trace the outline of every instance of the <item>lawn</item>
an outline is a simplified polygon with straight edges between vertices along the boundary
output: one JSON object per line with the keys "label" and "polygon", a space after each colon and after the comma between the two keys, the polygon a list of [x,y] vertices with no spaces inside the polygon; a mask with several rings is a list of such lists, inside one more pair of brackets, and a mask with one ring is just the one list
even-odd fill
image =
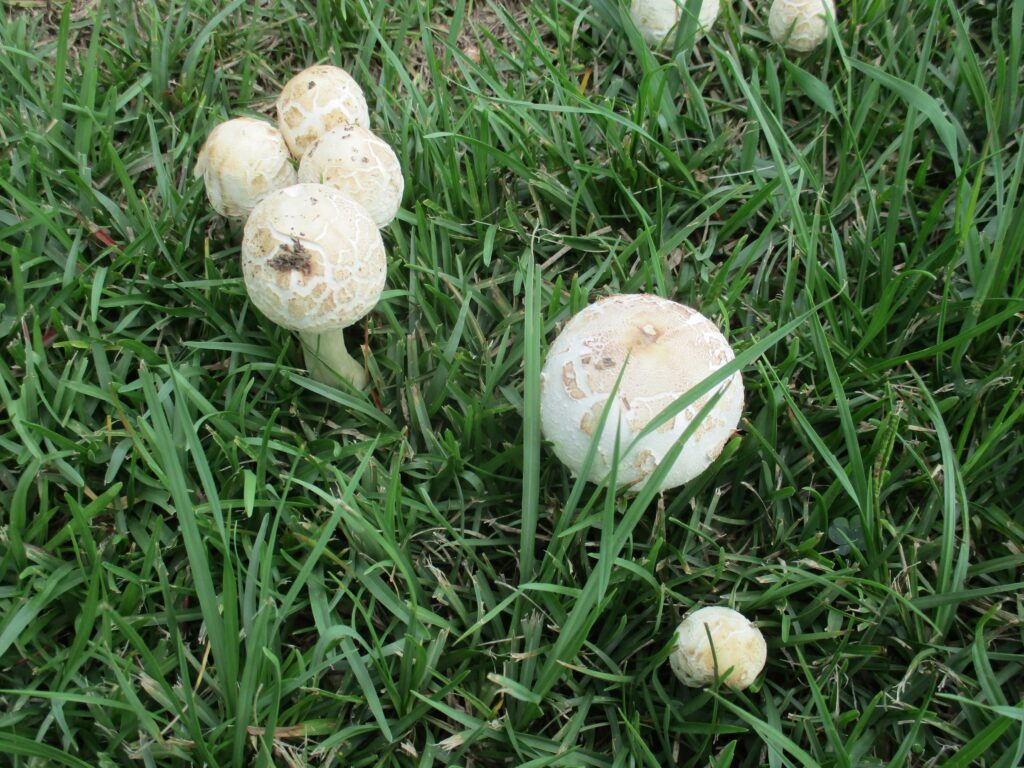
{"label": "lawn", "polygon": [[[1024,0],[841,0],[828,42],[807,56],[788,53],[767,35],[768,1],[734,0],[708,36],[695,40],[692,23],[652,52],[616,0],[367,2],[162,0],[149,2],[8,0],[0,15],[0,764],[16,766],[716,766],[919,766],[1015,768],[1024,762],[1024,493]],[[216,216],[192,170],[206,134],[226,117],[272,115],[277,92],[296,71],[319,61],[344,66],[366,90],[373,128],[401,158],[406,187],[400,216],[383,231],[389,263],[384,299],[347,337],[371,377],[366,393],[309,378],[296,337],[266,320],[248,301],[238,259],[242,224]],[[567,319],[600,296],[643,291],[699,308],[727,335],[743,362],[744,419],[716,463],[693,482],[665,493],[625,493],[574,480],[539,431],[539,374],[548,346]],[[667,664],[677,622],[703,605],[731,606],[755,620],[769,643],[766,671],[749,690],[683,687]]]}

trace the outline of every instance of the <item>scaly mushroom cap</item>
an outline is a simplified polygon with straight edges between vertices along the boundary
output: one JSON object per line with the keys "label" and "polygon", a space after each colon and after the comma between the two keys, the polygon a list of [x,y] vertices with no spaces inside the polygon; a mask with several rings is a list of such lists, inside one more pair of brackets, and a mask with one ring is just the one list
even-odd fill
{"label": "scaly mushroom cap", "polygon": [[701,687],[712,684],[716,678],[716,659],[718,675],[723,675],[728,670],[732,670],[725,680],[727,685],[740,690],[747,688],[756,680],[766,662],[767,648],[763,635],[758,628],[739,612],[725,607],[706,607],[693,612],[676,629],[676,641],[670,659],[671,669],[686,686]]}
{"label": "scaly mushroom cap", "polygon": [[[695,310],[655,295],[616,295],[596,301],[570,320],[551,346],[541,376],[541,427],[559,459],[575,474],[579,474],[602,412],[628,355],[629,360],[598,443],[596,454],[587,479],[597,484],[610,473],[617,428],[620,432],[620,460],[616,476],[617,484],[639,490],[714,393],[706,394],[642,440],[626,455],[626,449],[638,433],[667,406],[734,358],[733,350],[712,322]],[[724,391],[714,410],[695,429],[660,486],[661,491],[694,479],[717,457],[738,424],[743,404],[743,382],[738,371],[723,382]]]}
{"label": "scaly mushroom cap", "polygon": [[319,333],[350,326],[368,313],[377,302],[383,289],[386,271],[385,249],[379,231],[368,213],[355,201],[333,188],[318,184],[298,184],[270,194],[258,204],[245,224],[241,252],[244,279],[251,301],[272,321],[291,330]]}
{"label": "scaly mushroom cap", "polygon": [[202,177],[208,198],[213,208],[224,217],[246,217],[261,199],[271,192],[296,183],[296,172],[292,165],[289,150],[281,134],[273,125],[257,119],[241,117],[222,122],[211,131],[199,153],[194,170],[195,178]]}
{"label": "scaly mushroom cap", "polygon": [[[656,45],[661,44],[680,20],[687,0],[632,0],[630,10],[633,19],[644,38],[649,44]],[[720,12],[720,0],[704,0],[701,4],[698,19],[699,28],[706,31],[712,27]]]}
{"label": "scaly mushroom cap", "polygon": [[299,160],[315,140],[334,127],[351,123],[369,129],[368,106],[361,88],[345,69],[328,65],[318,65],[306,69],[293,77],[283,88],[276,102],[279,127],[294,157]]}
{"label": "scaly mushroom cap", "polygon": [[769,13],[768,24],[770,33],[774,40],[788,48],[800,52],[808,52],[822,43],[828,35],[828,25],[825,15],[836,15],[833,0],[774,0]]}
{"label": "scaly mushroom cap", "polygon": [[368,211],[379,228],[390,223],[397,213],[404,189],[404,182],[401,166],[396,155],[387,143],[365,128],[352,124],[332,128],[309,147],[301,161],[298,174],[299,182],[322,183],[333,187],[355,199]]}

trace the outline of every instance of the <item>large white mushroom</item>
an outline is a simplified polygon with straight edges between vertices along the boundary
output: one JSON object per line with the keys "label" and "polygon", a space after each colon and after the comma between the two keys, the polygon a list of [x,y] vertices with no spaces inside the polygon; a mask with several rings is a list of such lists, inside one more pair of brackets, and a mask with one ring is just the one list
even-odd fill
{"label": "large white mushroom", "polygon": [[271,192],[296,183],[296,175],[288,148],[281,134],[273,125],[258,119],[239,117],[220,123],[211,131],[199,153],[193,175],[203,178],[208,199],[215,210],[225,217],[246,217],[261,199]]}
{"label": "large white mushroom", "polygon": [[332,128],[346,124],[355,124],[369,129],[369,115],[367,103],[361,88],[345,69],[329,65],[317,65],[308,68],[294,76],[283,88],[276,102],[279,127],[294,157],[300,159],[311,144]]}
{"label": "large white mushroom", "polygon": [[828,34],[827,16],[835,16],[835,8],[833,0],[774,0],[769,13],[768,21],[769,31],[774,40],[792,50],[799,52],[807,52],[813,50],[825,40]]}
{"label": "large white mushroom", "polygon": [[[696,477],[714,461],[739,423],[743,401],[742,379],[738,371],[640,441],[627,454],[627,447],[657,414],[734,358],[733,349],[712,322],[695,310],[655,295],[614,295],[594,302],[572,318],[552,344],[542,370],[540,411],[542,431],[560,460],[576,475],[580,474],[592,439],[598,441],[587,479],[598,484],[611,472],[617,431],[619,435],[620,457],[616,472],[616,485],[640,489],[716,391],[722,391],[719,401],[692,433],[660,485],[659,490],[675,487]],[[603,410],[625,364],[625,370],[602,432],[595,436]]]}
{"label": "large white mushroom", "polygon": [[384,227],[393,220],[399,208],[404,188],[404,181],[399,160],[389,145],[367,129],[354,124],[346,124],[327,131],[309,147],[301,160],[298,175],[299,182],[322,183],[333,187],[352,197],[366,209],[379,227]]}
{"label": "large white mushroom", "polygon": [[[687,4],[687,0],[632,0],[630,8],[631,15],[638,29],[649,44],[660,45],[679,22]],[[707,31],[712,27],[720,12],[720,0],[701,0],[698,18],[698,30]]]}
{"label": "large white mushroom", "polygon": [[273,322],[300,333],[310,374],[318,380],[337,386],[344,378],[358,388],[364,388],[368,378],[363,365],[352,358],[345,347],[343,330],[365,316],[378,301],[384,286],[386,270],[385,249],[378,229],[365,209],[345,194],[321,184],[298,184],[270,194],[256,206],[245,225],[241,253],[243,275],[251,301]]}
{"label": "large white mushroom", "polygon": [[675,643],[669,659],[672,670],[685,685],[692,687],[705,687],[729,671],[724,683],[739,690],[749,687],[757,678],[764,666],[767,658],[767,646],[761,631],[741,613],[725,607],[705,607],[694,612],[685,618],[675,632]]}

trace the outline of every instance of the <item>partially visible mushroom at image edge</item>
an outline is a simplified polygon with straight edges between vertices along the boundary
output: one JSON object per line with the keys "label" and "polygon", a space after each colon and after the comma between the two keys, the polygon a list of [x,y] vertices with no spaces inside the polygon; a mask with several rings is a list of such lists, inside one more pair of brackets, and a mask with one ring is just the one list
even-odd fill
{"label": "partially visible mushroom at image edge", "polygon": [[[599,484],[611,473],[617,432],[620,436],[619,461],[615,471],[616,486],[639,491],[717,391],[720,399],[693,431],[660,484],[659,491],[685,484],[705,470],[718,456],[741,420],[744,387],[738,371],[727,377],[718,387],[702,396],[626,451],[637,435],[668,406],[735,358],[730,345],[712,322],[690,307],[652,295],[613,295],[592,303],[571,319],[551,345],[541,373],[541,429],[558,457],[575,476],[581,473],[591,441],[597,439],[596,453],[586,479]],[[606,404],[609,412],[602,432],[595,436]],[[621,372],[622,378],[612,403],[607,403]]]}
{"label": "partially visible mushroom at image edge", "polygon": [[[686,6],[685,0],[631,0],[630,13],[633,20],[644,39],[651,45],[661,45],[679,23]],[[697,19],[698,35],[706,32],[712,27],[720,12],[720,0],[701,0]]]}
{"label": "partially visible mushroom at image edge", "polygon": [[351,357],[345,346],[343,329],[357,322],[373,308],[382,294],[386,273],[386,259],[383,241],[371,216],[357,203],[336,189],[320,184],[298,184],[270,194],[256,206],[245,225],[241,253],[242,268],[246,287],[253,304],[274,323],[299,333],[310,374],[319,381],[338,387],[344,379],[362,390],[369,380],[363,365]]}
{"label": "partially visible mushroom at image edge", "polygon": [[835,17],[835,6],[833,0],[774,0],[769,12],[768,23],[769,31],[773,39],[788,49],[802,53],[809,52],[824,42],[828,34],[828,16]]}

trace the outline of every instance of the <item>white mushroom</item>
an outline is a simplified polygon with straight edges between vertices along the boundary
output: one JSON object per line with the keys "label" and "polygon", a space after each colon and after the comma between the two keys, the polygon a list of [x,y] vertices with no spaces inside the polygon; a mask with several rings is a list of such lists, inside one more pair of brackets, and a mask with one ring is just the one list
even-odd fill
{"label": "white mushroom", "polygon": [[361,88],[345,69],[329,65],[317,65],[306,69],[293,77],[283,88],[276,102],[279,127],[294,157],[299,160],[311,144],[331,128],[350,123],[369,129],[368,106]]}
{"label": "white mushroom", "polygon": [[259,201],[272,191],[294,184],[296,175],[288,148],[281,134],[273,125],[258,119],[242,117],[222,122],[211,131],[199,153],[194,170],[195,178],[202,177],[208,198],[214,209],[224,217],[246,217]]}
{"label": "white mushroom", "polygon": [[660,485],[660,491],[683,484],[700,474],[719,454],[740,420],[743,401],[742,379],[738,371],[640,441],[626,453],[635,436],[661,411],[734,358],[732,349],[713,323],[694,309],[653,295],[616,295],[596,301],[572,318],[553,342],[542,370],[540,411],[542,431],[560,460],[576,475],[581,472],[589,446],[621,369],[626,365],[616,397],[608,407],[608,418],[600,435],[587,479],[597,484],[610,473],[616,436],[619,431],[620,458],[616,473],[616,484],[639,490],[717,390],[723,392],[715,406],[693,432]]}
{"label": "white mushroom", "polygon": [[332,128],[310,146],[301,160],[298,175],[299,182],[314,182],[329,185],[352,197],[366,209],[379,227],[384,227],[394,219],[400,205],[404,187],[401,165],[395,153],[387,143],[368,130],[353,123]]}
{"label": "white mushroom", "polygon": [[[630,10],[631,15],[638,29],[649,44],[660,45],[679,22],[688,0],[632,0]],[[698,18],[698,30],[707,31],[712,27],[720,12],[720,0],[701,0]]]}
{"label": "white mushroom", "polygon": [[807,52],[814,49],[824,41],[828,34],[828,25],[826,17],[836,15],[833,0],[774,0],[769,12],[768,25],[770,33],[774,40],[788,48],[800,52]]}
{"label": "white mushroom", "polygon": [[241,256],[244,279],[251,300],[271,321],[300,333],[310,374],[318,380],[337,386],[343,378],[364,389],[368,378],[363,366],[348,355],[342,330],[365,316],[378,301],[384,286],[386,263],[384,246],[379,232],[371,217],[357,202],[333,188],[318,184],[298,184],[270,194],[255,207],[244,228]]}
{"label": "white mushroom", "polygon": [[764,637],[758,628],[739,612],[725,607],[706,607],[693,612],[677,628],[670,663],[672,670],[685,685],[692,687],[706,687],[729,671],[724,683],[738,690],[746,689],[755,681],[766,663],[767,649]]}

